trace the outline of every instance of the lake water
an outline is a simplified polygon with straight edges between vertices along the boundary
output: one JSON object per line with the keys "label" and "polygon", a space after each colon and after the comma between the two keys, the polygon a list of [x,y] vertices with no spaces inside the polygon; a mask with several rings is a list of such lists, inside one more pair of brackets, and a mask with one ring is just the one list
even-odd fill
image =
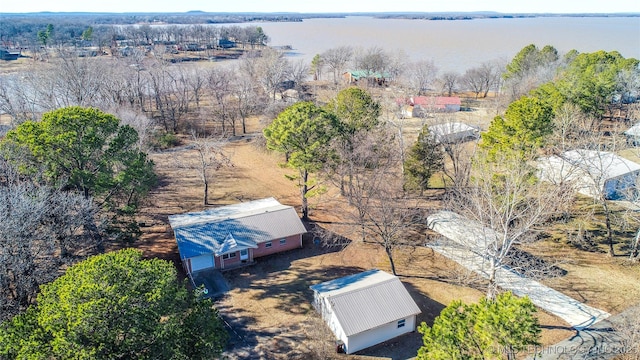
{"label": "lake water", "polygon": [[432,60],[441,71],[455,71],[461,73],[484,62],[499,59],[511,59],[520,49],[532,43],[540,47],[551,45],[563,53],[573,49],[583,53],[601,50],[620,52],[625,58],[631,57],[640,59],[640,17],[555,17],[484,19],[447,21],[388,19],[355,16],[345,18],[311,19],[300,22],[269,22],[251,24],[262,27],[271,40],[271,46],[290,45],[295,49],[288,54],[294,59],[300,58],[310,62],[314,55],[327,49],[344,45],[366,48],[376,46],[391,52],[402,51],[412,60]]}

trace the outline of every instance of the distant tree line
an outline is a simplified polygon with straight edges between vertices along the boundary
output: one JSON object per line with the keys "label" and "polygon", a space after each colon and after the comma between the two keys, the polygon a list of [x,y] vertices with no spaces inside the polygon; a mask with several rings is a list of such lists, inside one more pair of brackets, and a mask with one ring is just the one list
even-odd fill
{"label": "distant tree line", "polygon": [[125,25],[150,24],[223,24],[266,21],[273,21],[277,22],[290,21],[296,22],[306,18],[327,17],[343,17],[339,15],[300,14],[282,13],[222,13],[195,11],[181,13],[158,13],[154,12],[142,13],[84,13],[80,12],[60,13],[31,13],[27,14],[13,13],[0,13],[0,17],[8,22],[17,23],[30,23],[34,24],[51,23],[55,24],[68,23],[77,23],[83,25]]}
{"label": "distant tree line", "polygon": [[210,49],[218,46],[218,41],[222,39],[231,39],[243,47],[261,45],[265,45],[268,41],[268,37],[260,27],[252,26],[229,25],[224,27],[201,24],[125,25],[120,24],[114,25],[97,24],[90,22],[74,22],[46,21],[42,19],[35,21],[29,21],[18,19],[14,21],[0,22],[0,46],[6,47],[10,49],[23,49],[38,53],[41,47],[98,47],[100,51],[125,46],[183,45],[192,43]]}

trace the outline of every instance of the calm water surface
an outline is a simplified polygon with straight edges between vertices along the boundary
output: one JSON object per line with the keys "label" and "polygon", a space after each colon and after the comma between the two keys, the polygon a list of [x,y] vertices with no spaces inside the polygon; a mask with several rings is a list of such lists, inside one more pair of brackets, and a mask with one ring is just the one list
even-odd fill
{"label": "calm water surface", "polygon": [[632,57],[640,59],[640,17],[603,17],[599,18],[559,17],[549,17],[506,19],[486,19],[447,21],[388,19],[377,19],[369,17],[348,17],[337,19],[311,19],[300,22],[278,23],[258,23],[271,38],[270,45],[290,45],[295,49],[288,54],[293,58],[300,58],[310,62],[314,55],[330,48],[345,45],[365,48],[377,46],[391,52],[402,51],[412,60],[433,60],[440,70],[462,72],[483,62],[498,59],[511,59],[523,47],[532,43],[540,47],[551,44],[562,53],[575,49],[581,52],[591,52],[599,50],[618,51],[626,58]]}

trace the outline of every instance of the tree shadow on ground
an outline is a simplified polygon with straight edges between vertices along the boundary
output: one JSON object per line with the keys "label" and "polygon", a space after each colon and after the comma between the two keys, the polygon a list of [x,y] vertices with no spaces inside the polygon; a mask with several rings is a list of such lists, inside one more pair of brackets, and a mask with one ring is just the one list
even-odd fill
{"label": "tree shadow on ground", "polygon": [[[216,304],[217,307],[223,320],[229,336],[229,340],[223,356],[226,359],[252,359],[273,358],[270,353],[279,353],[283,354],[290,353],[294,349],[294,344],[305,339],[300,335],[291,335],[290,332],[297,330],[291,327],[287,329],[278,328],[258,329],[254,326],[257,322],[256,318],[250,315],[250,312],[243,309],[222,304]],[[288,333],[286,337],[281,336],[284,333]]]}
{"label": "tree shadow on ground", "polygon": [[541,324],[540,327],[542,329],[555,330],[559,330],[576,331],[573,327],[569,326],[550,325]]}
{"label": "tree shadow on ground", "polygon": [[[400,270],[398,276],[409,278],[429,280],[460,286],[471,288],[482,292],[486,291],[487,280],[477,273],[462,266],[456,262],[441,255],[431,248],[427,247],[409,246],[404,252],[406,257],[402,263],[399,263]],[[417,251],[427,249],[427,255],[423,252],[418,255],[414,255]]]}
{"label": "tree shadow on ground", "polygon": [[[285,264],[290,263],[290,258],[282,260],[280,265],[269,266],[266,272],[261,264],[224,273],[233,288],[255,292],[251,299],[252,307],[262,308],[266,302],[276,302],[273,306],[274,311],[270,316],[276,317],[282,314],[309,316],[318,316],[312,306],[313,293],[309,286],[317,283],[360,272],[365,269],[354,267],[332,267],[323,271],[302,268],[296,269],[290,269]],[[299,348],[299,344],[308,340],[304,334],[301,324],[275,320],[280,323],[277,327],[264,329],[256,317],[252,315],[255,311],[242,306],[231,306],[229,301],[222,301],[217,306],[228,327],[231,338],[227,350],[230,354],[235,354],[230,358],[279,358],[274,354],[280,354],[285,358],[306,358]],[[283,258],[296,252],[290,250],[289,254],[283,254]],[[276,262],[281,259],[272,259],[271,262]],[[267,313],[269,308],[265,306]]]}
{"label": "tree shadow on ground", "polygon": [[[270,299],[278,299],[277,309],[289,313],[295,313],[319,319],[322,326],[326,326],[312,307],[313,292],[309,287],[314,284],[361,272],[366,269],[350,266],[333,267],[320,271],[312,269],[295,269],[296,275],[285,280],[276,278],[273,273],[260,272],[258,267],[253,267],[251,271],[256,272],[257,277],[247,284],[252,290],[258,290],[258,295],[253,298],[257,303]],[[272,352],[287,353],[291,357],[291,352],[299,351],[294,344],[299,341],[308,340],[322,341],[324,339],[308,339],[298,331],[302,325],[295,324],[289,325],[285,328],[253,330],[257,324],[257,319],[251,316],[247,310],[222,304],[218,307],[227,324],[231,337],[227,351],[241,358],[270,358]],[[422,343],[422,335],[415,331],[361,351],[355,354],[396,359],[404,359],[414,357]],[[411,284],[404,283],[406,288],[422,312],[417,316],[416,325],[425,322],[431,325],[445,306],[427,297]],[[291,336],[291,332],[299,334]],[[260,280],[274,280],[264,282]],[[289,272],[286,268],[283,272]],[[332,333],[329,337],[333,338]]]}
{"label": "tree shadow on ground", "polygon": [[543,279],[559,277],[567,275],[567,271],[552,263],[519,248],[513,246],[509,251],[503,264],[512,270],[528,278],[535,279]]}
{"label": "tree shadow on ground", "polygon": [[[315,237],[313,231],[303,235],[303,247],[301,248],[258,258],[254,265],[224,272],[224,276],[232,289],[254,292],[250,299],[253,307],[262,307],[264,302],[275,301],[274,308],[286,314],[315,316],[315,311],[312,306],[313,292],[309,287],[317,283],[360,272],[366,269],[358,267],[344,266],[335,266],[318,268],[306,267],[304,263],[292,268],[292,262],[341,250],[344,247],[330,246],[314,241]],[[304,354],[300,354],[299,345],[305,339],[302,324],[290,323],[274,328],[260,329],[261,323],[255,316],[255,310],[241,306],[232,306],[230,301],[221,298],[216,305],[227,325],[231,337],[227,350],[228,358],[277,358],[276,354],[298,354],[301,358],[305,358]],[[345,239],[345,246],[351,242]]]}
{"label": "tree shadow on ground", "polygon": [[312,311],[313,292],[309,287],[318,283],[358,273],[367,270],[363,268],[351,266],[333,266],[322,270],[311,269],[282,270],[280,274],[275,275],[264,272],[261,276],[272,277],[274,281],[267,281],[264,277],[260,278],[254,278],[250,285],[251,290],[257,290],[257,294],[252,298],[257,302],[269,299],[278,299],[277,309],[290,313],[306,314]]}

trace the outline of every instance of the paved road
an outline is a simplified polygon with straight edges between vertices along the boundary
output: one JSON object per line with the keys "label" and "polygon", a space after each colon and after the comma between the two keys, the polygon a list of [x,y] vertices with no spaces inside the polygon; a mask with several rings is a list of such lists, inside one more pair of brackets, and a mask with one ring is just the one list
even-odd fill
{"label": "paved road", "polygon": [[[591,307],[542,284],[534,280],[529,279],[506,267],[502,267],[496,272],[497,285],[506,290],[510,290],[518,296],[528,296],[535,305],[563,319],[578,331],[592,326],[596,323],[610,316],[607,312]],[[436,251],[483,276],[488,278],[488,263],[482,255],[481,245],[486,237],[491,231],[481,227],[476,223],[451,212],[443,211],[428,217],[428,226],[447,238],[428,245]],[[469,250],[475,247],[476,251]]]}

